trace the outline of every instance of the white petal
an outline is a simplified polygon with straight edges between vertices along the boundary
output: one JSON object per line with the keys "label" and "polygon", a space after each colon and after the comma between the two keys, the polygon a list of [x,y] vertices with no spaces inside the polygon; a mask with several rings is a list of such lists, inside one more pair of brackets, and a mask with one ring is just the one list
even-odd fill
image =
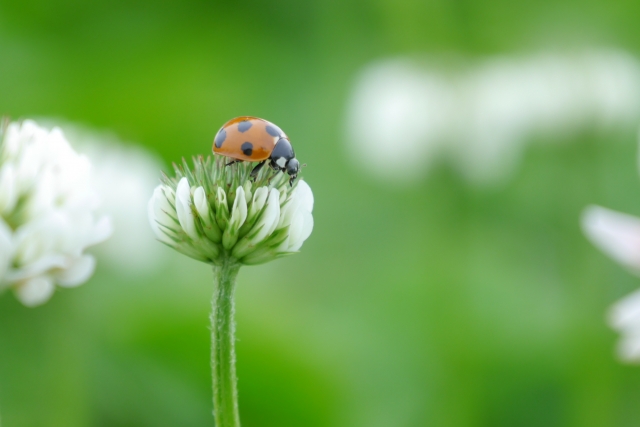
{"label": "white petal", "polygon": [[91,246],[95,244],[100,243],[104,241],[110,237],[113,233],[114,229],[113,224],[110,217],[104,216],[103,215],[93,227],[91,235],[86,244],[86,246]]}
{"label": "white petal", "polygon": [[248,180],[248,181],[245,182],[243,186],[243,190],[245,194],[245,199],[247,202],[248,205],[251,200],[252,200],[252,190],[251,192],[252,186],[252,182]]}
{"label": "white petal", "polygon": [[54,290],[54,286],[52,280],[44,276],[40,276],[21,283],[15,288],[15,293],[18,299],[26,306],[33,307],[45,303],[51,296]]}
{"label": "white petal", "polygon": [[308,211],[304,211],[303,214],[304,221],[303,222],[303,226],[300,246],[294,249],[298,250],[304,241],[306,241],[312,232],[314,225],[314,220],[312,214]]}
{"label": "white petal", "polygon": [[301,247],[304,242],[310,235],[312,231],[314,222],[313,221],[313,217],[311,213],[301,208],[300,213],[301,214],[297,217],[297,221],[300,225],[300,227],[296,234],[296,235],[294,240],[293,236],[289,243],[289,251],[298,251]]}
{"label": "white petal", "polygon": [[630,362],[640,362],[640,289],[624,298],[612,306],[608,316],[610,326],[622,335],[618,344],[618,355],[622,360]]}
{"label": "white petal", "polygon": [[284,248],[286,252],[293,252],[297,250],[302,244],[302,236],[304,224],[304,218],[302,214],[303,210],[299,210],[300,214],[294,216],[289,227],[289,234],[286,248]]}
{"label": "white petal", "polygon": [[158,191],[161,186],[157,186],[154,192],[147,205],[147,213],[149,224],[153,232],[157,239],[166,243],[171,243],[170,239],[161,230],[156,217],[156,211],[155,207],[157,203]]}
{"label": "white petal", "polygon": [[39,258],[27,264],[22,265],[18,268],[10,268],[5,275],[5,281],[11,283],[15,283],[34,278],[41,275],[46,274],[53,270],[66,268],[69,262],[68,257],[58,253],[47,253]]}
{"label": "white petal", "polygon": [[190,187],[187,179],[183,177],[178,184],[176,192],[176,209],[179,223],[188,236],[195,240],[198,240],[198,234],[195,225],[195,220],[191,206],[191,200]]}
{"label": "white petal", "polygon": [[298,183],[294,192],[294,197],[298,198],[301,202],[302,206],[309,212],[313,212],[314,201],[314,197],[312,191],[310,187],[304,180],[300,180]]}
{"label": "white petal", "polygon": [[258,187],[254,193],[252,202],[249,208],[248,217],[252,218],[263,208],[269,195],[269,191],[268,187]]}
{"label": "white petal", "polygon": [[275,189],[271,189],[267,203],[267,210],[273,209],[274,214],[275,218],[268,229],[267,236],[271,235],[276,228],[279,221],[280,213],[280,195],[279,191]]}
{"label": "white petal", "polygon": [[293,219],[297,214],[299,209],[302,209],[302,200],[294,195],[292,195],[288,202],[281,208],[280,217],[277,229],[280,229],[290,225]]}
{"label": "white petal", "polygon": [[234,229],[239,229],[245,221],[247,217],[247,205],[244,191],[243,187],[238,187],[236,191],[236,197],[233,204],[232,213],[229,226]]}
{"label": "white petal", "polygon": [[73,260],[68,267],[58,272],[55,276],[56,283],[64,287],[73,287],[78,286],[87,281],[93,273],[95,269],[96,262],[94,257],[90,255],[84,255]]}
{"label": "white petal", "polygon": [[618,212],[598,206],[590,206],[583,211],[582,218],[582,227],[584,232],[594,245],[618,262],[639,272],[640,272],[640,218]]}
{"label": "white petal", "polygon": [[288,203],[282,209],[279,223],[277,228],[279,229],[290,225],[294,217],[301,214],[298,210],[304,210],[312,213],[314,201],[311,189],[305,181],[299,181]]}
{"label": "white petal", "polygon": [[612,306],[609,315],[609,322],[612,327],[618,330],[621,330],[629,328],[636,328],[640,332],[640,290],[638,290],[624,298]]}
{"label": "white petal", "polygon": [[251,240],[255,245],[271,234],[277,225],[279,220],[279,193],[275,188],[270,190],[267,202],[266,208],[252,229],[257,229],[262,227],[258,233]]}
{"label": "white petal", "polygon": [[110,231],[108,220],[102,221],[95,226],[91,213],[81,212],[66,212],[58,210],[45,213],[38,218],[24,224],[17,229],[14,235],[15,257],[14,261],[19,265],[30,264],[44,256],[53,255],[66,255],[79,256],[88,244],[93,244],[93,240],[104,237],[104,233]]}
{"label": "white petal", "polygon": [[211,225],[210,211],[210,207],[203,187],[201,186],[194,191],[194,204],[198,213],[198,214],[205,224],[206,225]]}
{"label": "white petal", "polygon": [[33,263],[42,257],[55,254],[56,250],[61,246],[61,234],[64,235],[69,225],[62,214],[50,214],[22,225],[15,231],[14,236],[15,263],[21,265]]}
{"label": "white petal", "polygon": [[[175,215],[177,220],[177,214],[169,202],[176,203],[173,191],[170,188],[160,185],[155,188],[152,196],[148,204],[148,212],[149,222],[154,233],[157,239],[168,244],[174,243],[167,235],[168,229],[173,229],[178,226],[170,215]],[[166,197],[171,197],[170,201]]]}

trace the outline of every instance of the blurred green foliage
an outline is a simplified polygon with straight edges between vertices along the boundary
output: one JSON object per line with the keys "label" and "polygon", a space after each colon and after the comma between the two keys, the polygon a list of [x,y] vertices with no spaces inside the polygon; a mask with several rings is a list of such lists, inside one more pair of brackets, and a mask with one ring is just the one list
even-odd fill
{"label": "blurred green foliage", "polygon": [[[640,48],[639,2],[620,0],[545,0],[529,3],[500,0],[256,1],[153,1],[0,0],[0,112],[16,118],[39,116],[59,117],[109,129],[160,154],[167,162],[209,151],[213,135],[223,122],[238,115],[256,115],[277,123],[290,135],[316,197],[314,233],[297,256],[241,271],[238,290],[238,365],[241,415],[244,427],[531,426],[630,426],[640,424],[640,369],[619,364],[612,355],[616,335],[605,326],[604,315],[611,302],[638,286],[638,281],[592,248],[580,233],[578,219],[583,206],[593,202],[639,215],[640,187],[635,161],[635,135],[624,130],[605,137],[589,132],[558,144],[538,144],[527,150],[524,164],[506,187],[477,190],[443,165],[416,187],[400,189],[375,183],[352,167],[343,152],[344,107],[357,71],[369,61],[388,55],[453,52],[476,56],[558,46],[615,45],[637,53]],[[23,308],[9,293],[0,297],[0,413],[5,426],[126,427],[211,425],[208,318],[211,281],[207,266],[179,258],[151,276],[137,280],[101,267],[88,285],[62,292],[38,309]]]}

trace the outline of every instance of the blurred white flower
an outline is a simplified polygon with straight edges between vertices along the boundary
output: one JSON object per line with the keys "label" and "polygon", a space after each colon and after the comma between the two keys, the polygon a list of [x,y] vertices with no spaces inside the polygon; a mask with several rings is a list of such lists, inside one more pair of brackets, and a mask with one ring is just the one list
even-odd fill
{"label": "blurred white flower", "polygon": [[606,129],[621,125],[634,126],[640,115],[640,65],[636,59],[622,52],[603,50],[570,55],[543,53],[529,56],[493,58],[472,66],[450,66],[420,63],[409,59],[386,60],[369,66],[359,77],[349,104],[347,122],[347,139],[353,159],[371,173],[400,182],[412,182],[422,177],[439,158],[448,158],[471,182],[486,183],[497,182],[507,177],[516,167],[525,144],[537,136],[559,138],[588,129]]}
{"label": "blurred white flower", "polygon": [[27,120],[21,123],[10,123],[3,129],[0,150],[0,289],[12,288],[17,296],[25,305],[33,306],[46,302],[53,293],[55,284],[65,287],[79,286],[92,275],[96,260],[83,252],[86,248],[104,240],[111,234],[112,228],[109,218],[105,216],[97,218],[95,213],[99,203],[98,195],[92,187],[90,176],[91,166],[89,160],[72,149],[60,129],[55,128],[50,131],[40,127],[35,122]]}
{"label": "blurred white flower", "polygon": [[[615,260],[640,276],[640,218],[610,210],[599,206],[590,206],[582,214],[582,227],[584,232],[594,245]],[[640,291],[636,291],[615,304],[611,309],[609,315],[609,325],[623,335],[618,345],[618,354],[622,360],[630,362],[640,362]]]}
{"label": "blurred white flower", "polygon": [[253,183],[248,177],[254,165],[248,162],[237,163],[232,166],[225,166],[227,158],[216,155],[215,159],[196,159],[194,170],[189,170],[188,165],[176,166],[176,178],[165,177],[163,184],[156,187],[148,205],[149,222],[158,240],[182,253],[198,260],[218,265],[221,259],[230,257],[246,265],[260,264],[298,251],[313,229],[312,211],[314,202],[312,191],[305,181],[299,179],[292,188],[283,173],[277,173],[269,168],[263,168]]}
{"label": "blurred white flower", "polygon": [[138,276],[155,271],[158,265],[166,261],[167,251],[157,244],[155,237],[148,226],[147,211],[147,197],[158,184],[158,174],[162,167],[162,163],[158,158],[142,148],[132,144],[123,144],[120,139],[111,133],[98,131],[75,124],[62,124],[61,126],[70,143],[89,158],[92,164],[92,184],[102,200],[100,211],[109,215],[113,222],[114,230],[112,237],[92,250],[100,262],[120,274]]}

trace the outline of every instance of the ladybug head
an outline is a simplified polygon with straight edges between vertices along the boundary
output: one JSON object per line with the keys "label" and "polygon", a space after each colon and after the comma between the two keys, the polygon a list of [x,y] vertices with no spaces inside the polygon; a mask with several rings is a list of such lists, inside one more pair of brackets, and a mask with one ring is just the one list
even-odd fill
{"label": "ladybug head", "polygon": [[287,162],[286,169],[290,177],[290,184],[292,184],[294,179],[296,178],[298,173],[300,169],[300,165],[298,160],[296,158],[292,158]]}

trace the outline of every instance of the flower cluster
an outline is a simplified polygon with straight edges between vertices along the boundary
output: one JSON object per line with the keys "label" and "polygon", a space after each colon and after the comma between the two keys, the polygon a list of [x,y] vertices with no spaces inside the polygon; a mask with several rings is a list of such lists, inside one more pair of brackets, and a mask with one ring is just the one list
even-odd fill
{"label": "flower cluster", "polygon": [[218,264],[230,258],[246,265],[260,264],[285,255],[297,252],[311,233],[313,226],[313,194],[306,182],[299,180],[290,186],[286,175],[264,166],[253,180],[250,175],[254,164],[243,162],[227,165],[228,158],[220,156],[194,159],[194,167],[192,171],[184,160],[182,165],[174,165],[176,177],[163,176],[162,184],[156,187],[148,206],[149,220],[157,238],[162,242],[182,253],[199,260],[213,264]]}
{"label": "flower cluster", "polygon": [[91,186],[89,160],[72,149],[60,129],[47,130],[30,121],[2,125],[0,140],[0,289],[12,288],[24,305],[33,306],[47,301],[53,293],[55,284],[65,287],[77,286],[84,282],[92,275],[95,265],[95,258],[83,253],[86,248],[107,239],[112,231],[110,220],[105,216],[97,220],[95,212],[99,201]]}

